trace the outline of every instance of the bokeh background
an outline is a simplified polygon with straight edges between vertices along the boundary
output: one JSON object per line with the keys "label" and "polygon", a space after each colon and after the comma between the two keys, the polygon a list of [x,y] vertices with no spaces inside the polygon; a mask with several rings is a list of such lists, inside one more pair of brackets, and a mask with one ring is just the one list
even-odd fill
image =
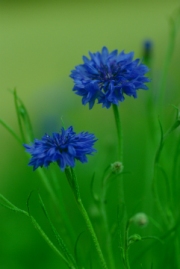
{"label": "bokeh background", "polygon": [[[116,139],[113,115],[111,109],[102,109],[98,104],[90,112],[87,106],[81,106],[81,99],[72,92],[73,83],[69,75],[74,66],[82,63],[82,55],[88,55],[88,51],[95,52],[100,50],[105,45],[111,50],[118,49],[126,52],[135,51],[135,58],[142,58],[143,52],[143,42],[148,39],[153,42],[153,59],[152,66],[154,94],[160,78],[163,64],[167,49],[169,34],[169,19],[179,7],[179,0],[158,0],[144,1],[140,0],[82,1],[73,0],[59,1],[0,1],[0,117],[18,132],[18,127],[12,95],[9,90],[16,88],[18,94],[26,106],[32,119],[35,136],[39,138],[46,132],[58,131],[61,126],[61,117],[66,126],[73,125],[77,133],[83,130],[95,133],[99,140],[97,144],[98,154],[90,158],[90,162],[84,166],[77,164],[77,173],[79,177],[82,193],[90,212],[95,213],[90,196],[89,185],[94,170],[99,176],[103,167],[116,160]],[[150,177],[147,167],[147,160],[144,155],[151,136],[148,132],[147,115],[147,97],[153,93],[140,90],[138,99],[128,98],[121,105],[122,122],[124,130],[125,161],[128,165],[127,172],[132,172],[133,176],[127,175],[125,187],[130,215],[135,206],[141,211],[147,209],[146,201],[142,203],[137,202],[143,200],[149,184],[144,185],[144,179]],[[41,238],[30,222],[23,216],[15,214],[4,208],[0,208],[0,265],[1,269],[48,268],[66,268]],[[26,209],[26,201],[30,191],[38,188],[42,193],[48,204],[51,203],[47,193],[38,177],[27,165],[28,160],[24,153],[24,149],[19,147],[16,141],[0,125],[0,146],[1,150],[0,163],[0,192],[21,208]],[[177,35],[176,43],[169,71],[166,96],[165,114],[172,116],[173,110],[170,104],[178,105],[180,84],[179,73],[180,64],[179,59],[180,35]],[[74,202],[62,173],[58,171],[59,179],[63,179],[62,188],[67,204],[67,208],[72,214],[72,222],[78,214],[74,208]],[[32,204],[32,212],[49,233],[39,207],[33,199]],[[77,228],[77,236],[83,229],[82,225],[75,221],[73,225]],[[109,198],[111,204],[114,190],[112,189]],[[148,157],[152,161],[153,155]]]}

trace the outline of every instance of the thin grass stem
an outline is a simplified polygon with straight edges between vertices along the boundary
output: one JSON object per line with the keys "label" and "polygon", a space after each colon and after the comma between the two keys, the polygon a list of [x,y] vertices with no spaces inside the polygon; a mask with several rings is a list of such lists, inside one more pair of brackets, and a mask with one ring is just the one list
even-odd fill
{"label": "thin grass stem", "polygon": [[113,254],[112,245],[112,241],[111,234],[109,228],[107,213],[106,206],[105,208],[106,203],[107,187],[107,182],[112,174],[112,172],[110,172],[104,179],[102,182],[102,193],[100,201],[101,211],[101,213],[103,221],[104,228],[106,241],[105,244],[107,255],[109,263],[110,268],[115,268],[115,264]]}
{"label": "thin grass stem", "polygon": [[98,240],[92,224],[87,212],[85,208],[81,199],[78,182],[74,171],[73,169],[68,167],[68,168],[65,169],[65,173],[70,186],[73,192],[79,209],[85,221],[87,227],[90,233],[92,239],[94,243],[95,248],[99,257],[100,262],[103,269],[107,269],[107,267],[102,251]]}
{"label": "thin grass stem", "polygon": [[32,223],[37,230],[47,243],[52,249],[60,258],[64,260],[64,261],[67,265],[69,269],[77,269],[74,265],[69,262],[64,256],[56,247],[45,233],[37,222],[34,217],[29,214],[29,212],[20,209],[13,204],[1,194],[0,195],[0,199],[5,203],[1,203],[1,205],[11,210],[16,212],[21,213],[30,218]]}

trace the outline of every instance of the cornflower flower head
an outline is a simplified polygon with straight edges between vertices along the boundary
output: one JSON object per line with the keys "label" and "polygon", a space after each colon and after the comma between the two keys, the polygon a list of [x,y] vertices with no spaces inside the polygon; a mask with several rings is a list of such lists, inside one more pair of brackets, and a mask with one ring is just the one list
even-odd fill
{"label": "cornflower flower head", "polygon": [[124,95],[133,96],[135,99],[137,96],[137,90],[142,89],[146,90],[149,88],[144,84],[151,81],[144,75],[149,71],[147,67],[139,61],[140,59],[133,60],[134,52],[127,53],[127,54],[123,51],[118,54],[118,50],[116,50],[109,52],[107,48],[103,46],[101,53],[99,52],[93,53],[89,52],[90,58],[89,60],[85,55],[83,58],[84,63],[75,67],[75,69],[71,71],[70,77],[74,80],[74,84],[73,91],[78,95],[82,96],[82,105],[89,103],[90,110],[94,105],[95,101],[102,104],[103,107],[109,108],[113,104],[117,105],[125,99]]}
{"label": "cornflower flower head", "polygon": [[53,133],[51,138],[47,133],[43,136],[41,140],[35,139],[33,144],[31,145],[24,144],[26,151],[31,154],[31,158],[28,166],[33,166],[33,170],[35,170],[39,167],[48,167],[52,162],[56,162],[62,171],[68,166],[73,167],[75,166],[75,160],[78,160],[83,163],[87,162],[87,154],[92,155],[92,153],[97,151],[92,147],[97,140],[94,135],[87,132],[82,132],[78,134],[74,133],[72,125],[66,131],[63,127],[61,130],[61,133]]}

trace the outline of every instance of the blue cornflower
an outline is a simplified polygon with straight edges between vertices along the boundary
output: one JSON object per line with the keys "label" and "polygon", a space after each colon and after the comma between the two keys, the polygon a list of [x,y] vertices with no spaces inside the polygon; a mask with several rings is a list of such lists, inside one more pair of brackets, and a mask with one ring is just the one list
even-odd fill
{"label": "blue cornflower", "polygon": [[117,105],[125,99],[124,95],[134,96],[132,97],[137,98],[137,90],[142,89],[147,90],[148,88],[144,83],[151,81],[144,75],[149,71],[147,67],[139,61],[140,59],[133,60],[134,53],[132,52],[126,54],[124,51],[118,54],[118,50],[116,50],[109,52],[107,48],[103,47],[101,52],[89,53],[90,59],[84,56],[83,57],[84,63],[75,67],[75,70],[72,70],[70,76],[74,81],[75,84],[73,90],[78,95],[82,96],[82,104],[86,104],[89,103],[90,110],[93,106],[97,98],[98,103],[102,103],[102,106],[108,108],[113,104]]}
{"label": "blue cornflower", "polygon": [[66,131],[63,127],[61,130],[61,133],[53,133],[52,137],[46,134],[42,138],[41,140],[35,139],[33,145],[24,145],[26,151],[32,155],[32,157],[29,163],[30,166],[33,166],[33,170],[37,169],[37,168],[42,166],[47,167],[53,162],[57,162],[58,166],[59,166],[63,172],[67,166],[74,167],[75,163],[75,160],[79,160],[83,163],[87,162],[87,158],[86,155],[88,154],[92,155],[92,153],[97,151],[92,147],[97,140],[94,135],[87,132],[82,132],[78,134],[74,133],[72,125]]}

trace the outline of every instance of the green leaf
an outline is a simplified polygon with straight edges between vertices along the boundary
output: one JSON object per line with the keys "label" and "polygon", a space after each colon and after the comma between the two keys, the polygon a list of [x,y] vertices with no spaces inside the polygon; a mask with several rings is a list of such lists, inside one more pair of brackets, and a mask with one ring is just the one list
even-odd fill
{"label": "green leaf", "polygon": [[77,247],[80,239],[82,235],[85,231],[82,231],[78,236],[75,243],[74,249],[74,253],[75,259],[77,264],[79,264],[78,260]]}
{"label": "green leaf", "polygon": [[0,195],[0,204],[4,207],[9,209],[15,212],[24,214],[24,215],[28,216],[28,213],[25,211],[20,209],[14,205],[7,199],[1,194]]}
{"label": "green leaf", "polygon": [[1,119],[0,120],[0,124],[14,137],[22,146],[23,142],[19,136],[15,133],[13,129],[9,126]]}
{"label": "green leaf", "polygon": [[155,236],[145,236],[140,238],[142,239],[140,240],[153,239],[154,239],[158,241],[162,244],[164,244],[164,242],[159,238]]}
{"label": "green leaf", "polygon": [[[33,190],[28,197],[27,201],[28,215],[30,218],[33,225],[41,235],[48,244],[54,251],[56,253],[61,257],[70,269],[76,269],[76,268],[67,258],[64,254],[62,250],[59,251],[49,238],[45,233],[43,230],[34,218],[30,213],[30,209],[29,204],[30,199],[33,192]],[[41,200],[42,202],[42,199]],[[42,204],[43,206],[43,203]]]}
{"label": "green leaf", "polygon": [[38,194],[39,198],[39,201],[45,215],[54,234],[59,246],[61,251],[68,261],[70,265],[71,264],[75,266],[76,266],[76,265],[75,261],[73,257],[70,253],[65,243],[62,238],[57,231],[52,222],[49,216],[42,199],[40,195],[41,194]]}
{"label": "green leaf", "polygon": [[32,142],[32,141],[34,138],[32,126],[28,112],[24,104],[18,96],[15,88],[13,91],[9,91],[13,94],[14,98],[14,100],[16,111],[18,122],[19,127],[22,139],[25,142]]}

